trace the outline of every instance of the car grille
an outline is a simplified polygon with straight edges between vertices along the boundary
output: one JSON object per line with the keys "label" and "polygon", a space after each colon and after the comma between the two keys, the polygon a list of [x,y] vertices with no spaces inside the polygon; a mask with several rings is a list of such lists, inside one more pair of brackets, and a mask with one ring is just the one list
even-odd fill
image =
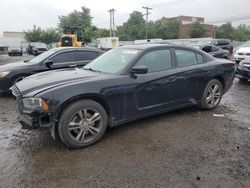
{"label": "car grille", "polygon": [[250,56],[250,53],[238,53],[238,55],[245,55]]}
{"label": "car grille", "polygon": [[9,89],[11,90],[13,95],[16,97],[20,97],[21,95],[21,93],[16,86],[13,86]]}

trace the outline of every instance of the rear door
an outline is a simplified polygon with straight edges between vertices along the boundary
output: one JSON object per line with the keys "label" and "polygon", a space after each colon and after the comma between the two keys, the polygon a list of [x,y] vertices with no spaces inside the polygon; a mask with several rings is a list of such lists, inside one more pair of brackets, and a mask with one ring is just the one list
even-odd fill
{"label": "rear door", "polygon": [[207,63],[205,63],[205,57],[200,53],[196,51],[190,50],[192,49],[180,48],[176,47],[174,51],[175,51],[175,62],[176,70],[175,83],[177,88],[175,89],[179,92],[174,93],[179,100],[178,103],[180,105],[190,103],[197,104],[203,92],[209,78],[210,70],[209,72],[209,67]]}
{"label": "rear door", "polygon": [[101,54],[95,51],[78,50],[77,51],[77,66],[83,66],[87,64],[96,58]]}
{"label": "rear door", "polygon": [[53,62],[53,66],[52,64],[51,69],[59,69],[64,68],[75,67],[77,65],[76,58],[76,50],[71,50],[73,51],[67,51],[59,53],[54,56],[48,60],[46,61],[51,61]]}

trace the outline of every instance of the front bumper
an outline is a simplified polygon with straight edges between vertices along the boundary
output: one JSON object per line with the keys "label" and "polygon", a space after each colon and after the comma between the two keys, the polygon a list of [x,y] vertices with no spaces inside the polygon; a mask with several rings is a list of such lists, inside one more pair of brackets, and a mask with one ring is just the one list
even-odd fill
{"label": "front bumper", "polygon": [[250,56],[244,55],[239,55],[235,54],[233,58],[233,60],[237,62],[238,63],[243,60],[249,57],[250,57]]}
{"label": "front bumper", "polygon": [[242,79],[250,79],[250,70],[240,69],[237,68],[235,73],[235,77]]}
{"label": "front bumper", "polygon": [[11,80],[5,77],[4,78],[0,78],[0,94],[6,94],[10,93],[10,90],[9,89],[11,85]]}
{"label": "front bumper", "polygon": [[55,121],[55,113],[51,111],[41,111],[25,109],[22,102],[22,99],[17,97],[16,100],[16,109],[18,116],[18,120],[24,129],[28,129],[45,128],[50,128],[54,125]]}

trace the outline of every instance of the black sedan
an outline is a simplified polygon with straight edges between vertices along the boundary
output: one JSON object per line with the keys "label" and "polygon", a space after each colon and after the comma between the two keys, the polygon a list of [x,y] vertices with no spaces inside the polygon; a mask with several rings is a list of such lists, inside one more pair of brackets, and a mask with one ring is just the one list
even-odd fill
{"label": "black sedan", "polygon": [[237,67],[235,76],[241,80],[242,81],[248,81],[249,78],[250,80],[250,58],[245,58],[247,59],[242,60],[238,65]]}
{"label": "black sedan", "polygon": [[231,53],[227,50],[221,48],[213,45],[196,45],[198,46],[193,46],[200,49],[208,53],[216,58],[219,58],[230,59]]}
{"label": "black sedan", "polygon": [[77,66],[84,66],[104,52],[98,49],[90,48],[79,48],[69,47],[67,48],[55,48],[51,50],[45,52],[39,55],[28,61],[21,62],[15,63],[11,63],[0,66],[0,94],[7,93],[9,92],[9,88],[18,81],[22,80],[23,78],[33,74],[41,72],[55,69],[59,69]]}
{"label": "black sedan", "polygon": [[104,134],[107,128],[115,126],[139,119],[177,109],[195,105],[199,105],[203,109],[211,110],[217,107],[222,97],[231,87],[234,77],[234,63],[228,60],[222,59],[215,59],[211,56],[200,50],[182,46],[158,44],[144,45],[124,46],[107,52],[80,69],[61,70],[51,71],[31,76],[17,83],[12,88],[12,92],[17,101],[19,120],[23,127],[32,127],[37,128],[46,127],[51,130],[52,135],[58,134],[62,142],[68,146],[76,148],[90,145],[98,141]]}

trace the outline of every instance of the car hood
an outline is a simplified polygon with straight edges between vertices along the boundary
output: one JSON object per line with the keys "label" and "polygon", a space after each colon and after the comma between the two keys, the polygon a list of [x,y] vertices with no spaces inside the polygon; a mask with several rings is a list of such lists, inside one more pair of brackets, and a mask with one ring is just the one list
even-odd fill
{"label": "car hood", "polygon": [[26,94],[35,92],[35,93],[31,95],[37,94],[45,90],[49,89],[63,85],[72,83],[76,83],[77,81],[81,81],[89,79],[93,77],[95,78],[98,76],[104,75],[102,73],[92,72],[94,71],[85,70],[77,68],[73,69],[63,69],[51,71],[48,71],[30,76],[17,83],[16,84],[16,85],[24,97]]}
{"label": "car hood", "polygon": [[250,47],[242,47],[238,49],[237,52],[238,53],[250,53]]}
{"label": "car hood", "polygon": [[26,63],[22,62],[18,62],[16,63],[10,63],[3,65],[0,66],[0,71],[10,71],[25,68],[23,67],[27,67],[31,65],[31,64]]}

